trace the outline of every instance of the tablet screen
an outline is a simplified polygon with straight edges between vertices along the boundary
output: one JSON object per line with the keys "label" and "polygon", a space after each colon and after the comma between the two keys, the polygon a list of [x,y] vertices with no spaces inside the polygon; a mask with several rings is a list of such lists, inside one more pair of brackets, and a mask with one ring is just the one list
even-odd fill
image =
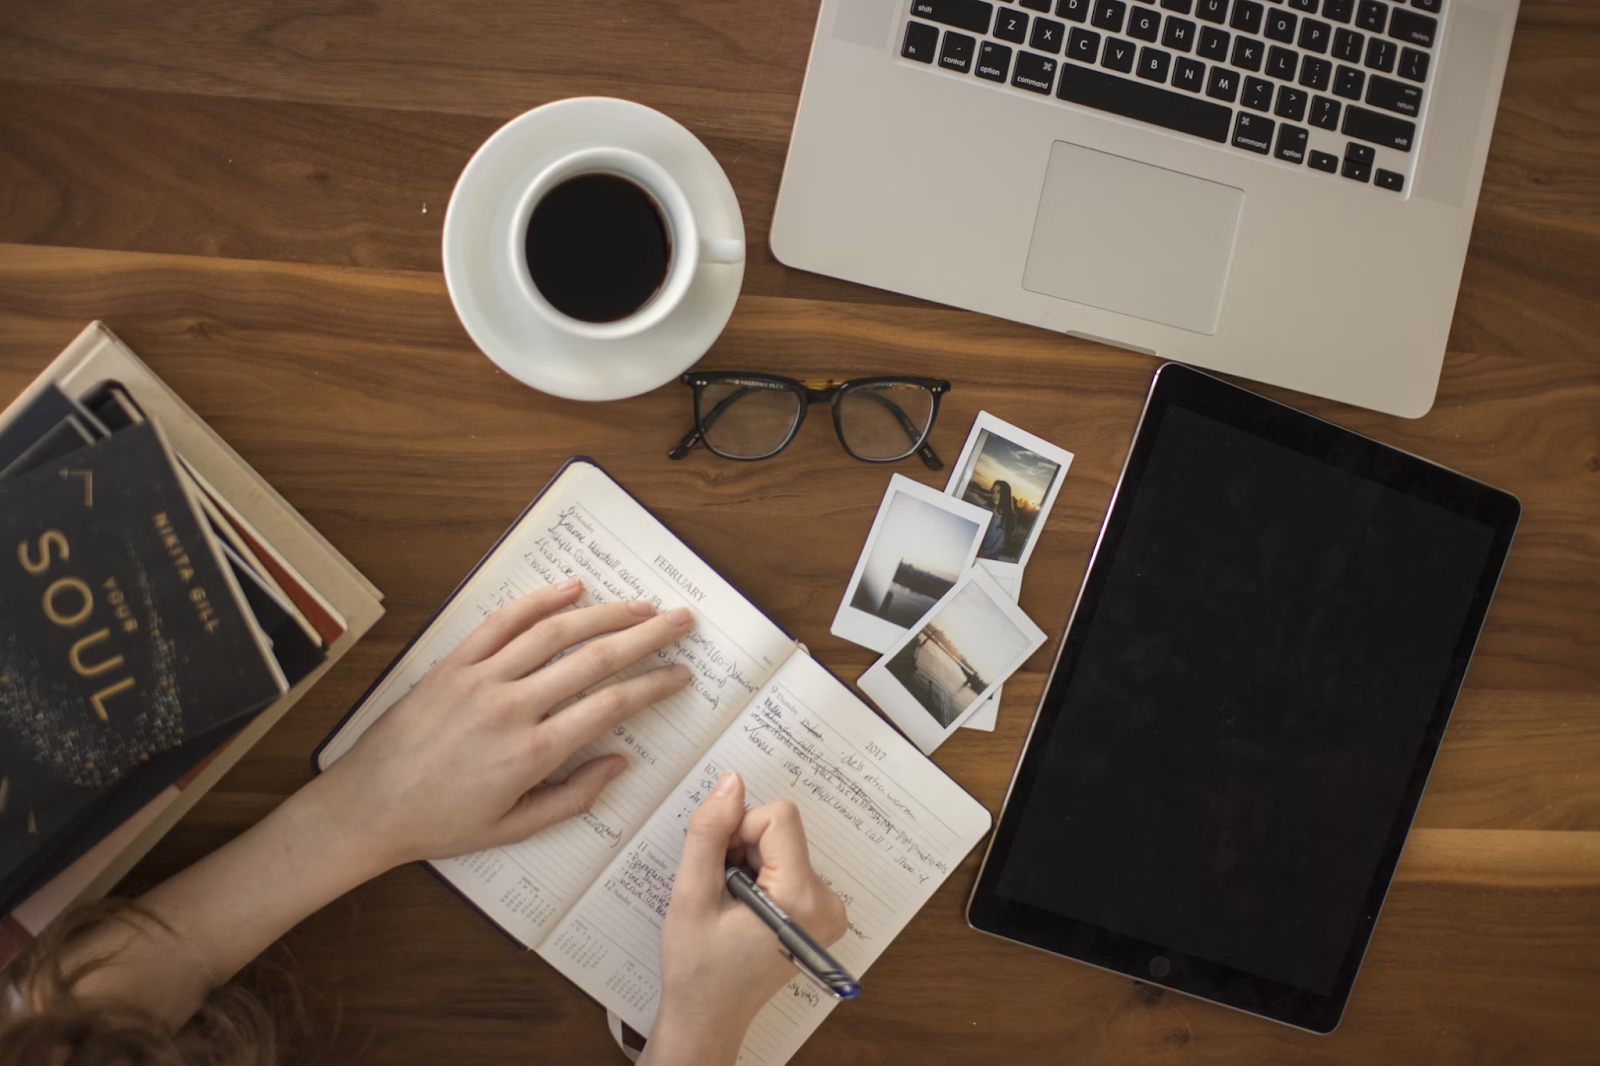
{"label": "tablet screen", "polygon": [[[1495,527],[1432,501],[1401,479],[1368,477],[1337,438],[1301,450],[1172,403],[1119,493],[1120,526],[1108,528],[1073,629],[1027,756],[995,855],[983,878],[996,897],[1323,997],[1334,991],[1379,867],[1408,822],[1462,670],[1463,633],[1469,651],[1482,617],[1484,570],[1503,541]],[[1328,426],[1336,433],[1390,456],[1401,454]],[[1406,455],[1404,462],[1459,478]]]}

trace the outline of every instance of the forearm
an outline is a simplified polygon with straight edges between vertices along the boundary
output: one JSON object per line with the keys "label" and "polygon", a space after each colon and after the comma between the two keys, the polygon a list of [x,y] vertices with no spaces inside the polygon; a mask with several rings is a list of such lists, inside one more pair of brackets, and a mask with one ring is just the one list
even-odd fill
{"label": "forearm", "polygon": [[751,1018],[741,1014],[728,1017],[704,1016],[698,1017],[664,1007],[653,1025],[639,1066],[734,1066]]}
{"label": "forearm", "polygon": [[305,917],[391,865],[365,843],[342,816],[341,782],[325,776],[308,784],[245,834],[143,896],[138,904],[167,927],[136,916],[103,924],[70,948],[68,966],[97,956],[114,958],[88,975],[78,987],[79,997],[111,999],[141,1007],[177,1028],[191,1017],[207,994]]}

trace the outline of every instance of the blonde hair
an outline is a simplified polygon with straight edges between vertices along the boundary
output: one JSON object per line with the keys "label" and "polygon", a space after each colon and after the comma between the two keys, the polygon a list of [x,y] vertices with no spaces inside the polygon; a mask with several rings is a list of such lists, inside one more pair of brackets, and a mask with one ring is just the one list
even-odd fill
{"label": "blonde hair", "polygon": [[108,900],[73,908],[32,941],[4,972],[3,984],[15,992],[0,997],[0,1066],[267,1066],[304,1061],[302,1043],[310,1029],[304,996],[289,967],[269,956],[287,953],[281,947],[252,963],[235,979],[212,991],[196,1015],[177,1032],[137,1006],[98,1000],[83,1003],[74,993],[81,979],[110,960],[102,955],[66,964],[67,949],[93,927],[107,921],[165,926],[159,918],[130,901]]}

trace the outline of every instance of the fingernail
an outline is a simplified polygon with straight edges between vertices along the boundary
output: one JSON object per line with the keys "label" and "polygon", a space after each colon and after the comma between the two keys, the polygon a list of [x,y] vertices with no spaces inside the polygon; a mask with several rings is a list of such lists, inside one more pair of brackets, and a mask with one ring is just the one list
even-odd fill
{"label": "fingernail", "polygon": [[731,770],[724,772],[719,778],[712,793],[713,796],[724,796],[729,795],[733,792],[738,779],[737,773]]}
{"label": "fingernail", "polygon": [[580,588],[582,583],[580,579],[576,578],[569,578],[555,585],[556,590],[565,592],[574,590]]}
{"label": "fingernail", "polygon": [[689,625],[691,620],[691,613],[687,607],[678,607],[667,612],[666,616],[669,622],[678,627],[685,627]]}
{"label": "fingernail", "polygon": [[632,601],[628,604],[629,610],[636,615],[643,617],[649,617],[655,613],[655,608],[653,604],[646,600],[639,599]]}
{"label": "fingernail", "polygon": [[691,677],[691,671],[685,664],[679,663],[669,668],[673,674],[675,679],[681,684],[689,681]]}

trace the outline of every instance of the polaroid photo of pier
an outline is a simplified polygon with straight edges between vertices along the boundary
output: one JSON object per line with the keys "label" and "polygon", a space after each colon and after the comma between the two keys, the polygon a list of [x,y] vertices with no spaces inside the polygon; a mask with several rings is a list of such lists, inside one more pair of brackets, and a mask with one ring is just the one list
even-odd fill
{"label": "polaroid photo of pier", "polygon": [[831,627],[831,633],[876,651],[884,651],[956,584],[974,560],[989,519],[988,512],[898,474],[892,477]]}
{"label": "polaroid photo of pier", "polygon": [[982,410],[975,421],[945,490],[949,496],[980,507],[990,514],[977,557],[995,574],[1015,573],[1018,578],[1034,547],[1074,457],[1071,453]]}
{"label": "polaroid photo of pier", "polygon": [[899,729],[925,753],[931,753],[990,697],[996,688],[1045,642],[1046,637],[982,568],[974,568],[859,678],[858,685]]}

